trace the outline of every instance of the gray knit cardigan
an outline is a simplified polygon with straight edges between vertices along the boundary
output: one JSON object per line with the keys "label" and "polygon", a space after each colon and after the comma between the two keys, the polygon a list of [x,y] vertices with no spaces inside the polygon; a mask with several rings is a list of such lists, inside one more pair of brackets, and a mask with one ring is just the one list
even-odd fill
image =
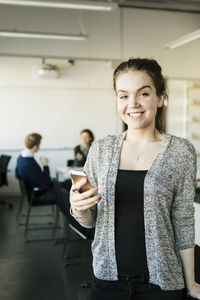
{"label": "gray knit cardigan", "polygon": [[[183,273],[179,250],[194,248],[194,209],[193,202],[196,183],[196,155],[193,145],[183,138],[176,137],[168,134],[164,134],[164,139],[163,146],[146,175],[144,182],[144,210],[145,238],[147,261],[149,272],[150,283],[158,285],[164,290],[175,290],[184,288],[184,282]],[[88,228],[95,226],[95,236],[92,245],[94,275],[99,279],[117,281],[118,277],[115,249],[115,186],[122,144],[127,132],[117,136],[108,136],[98,141],[93,143],[90,149],[86,163],[84,168],[90,181],[94,187],[98,187],[98,193],[102,193],[102,198],[97,205],[91,209],[92,217],[88,224],[80,224]]]}

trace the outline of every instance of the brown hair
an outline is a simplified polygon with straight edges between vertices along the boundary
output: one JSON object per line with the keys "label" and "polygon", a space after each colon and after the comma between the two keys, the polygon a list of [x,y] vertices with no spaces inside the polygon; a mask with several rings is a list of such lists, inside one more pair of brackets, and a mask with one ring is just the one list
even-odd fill
{"label": "brown hair", "polygon": [[91,144],[94,140],[94,136],[93,132],[89,129],[83,129],[80,133],[80,134],[84,133],[88,133],[88,135],[89,135],[91,139]]}
{"label": "brown hair", "polygon": [[38,146],[39,146],[41,141],[42,137],[40,134],[36,133],[30,133],[32,134],[28,134],[25,138],[25,145],[28,149],[32,149],[35,145]]}
{"label": "brown hair", "polygon": [[[128,70],[135,71],[142,71],[147,73],[151,78],[155,87],[157,96],[160,96],[164,94],[167,96],[166,89],[166,85],[165,80],[162,74],[162,70],[160,66],[157,62],[157,61],[153,59],[141,58],[130,58],[129,60],[121,63],[115,70],[113,74],[113,84],[115,92],[116,90],[116,81],[117,77],[122,73],[130,71]],[[162,131],[164,127],[164,104],[163,106],[158,108],[157,110],[156,117],[156,127],[157,129]]]}

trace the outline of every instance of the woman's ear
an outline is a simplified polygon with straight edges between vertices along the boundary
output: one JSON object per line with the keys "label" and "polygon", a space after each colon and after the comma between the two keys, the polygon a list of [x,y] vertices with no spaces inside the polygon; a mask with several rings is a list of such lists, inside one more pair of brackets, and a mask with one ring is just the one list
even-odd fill
{"label": "woman's ear", "polygon": [[163,106],[165,97],[165,94],[162,94],[162,95],[158,97],[158,106],[159,108]]}

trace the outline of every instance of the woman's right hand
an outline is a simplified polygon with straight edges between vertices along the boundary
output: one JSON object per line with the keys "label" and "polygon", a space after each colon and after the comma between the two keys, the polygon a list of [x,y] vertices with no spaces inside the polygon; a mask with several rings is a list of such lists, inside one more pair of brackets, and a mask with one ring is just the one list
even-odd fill
{"label": "woman's right hand", "polygon": [[86,184],[87,180],[85,179],[81,180],[75,185],[72,185],[72,187],[70,191],[70,202],[72,210],[74,215],[78,216],[84,214],[82,213],[94,206],[98,203],[101,198],[101,194],[96,194],[98,188],[93,188],[88,191],[81,193],[80,192],[81,187]]}

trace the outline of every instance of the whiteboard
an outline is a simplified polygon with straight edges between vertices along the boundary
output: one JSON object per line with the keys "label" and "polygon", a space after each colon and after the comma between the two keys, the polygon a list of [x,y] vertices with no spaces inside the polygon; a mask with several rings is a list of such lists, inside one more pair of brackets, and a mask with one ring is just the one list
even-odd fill
{"label": "whiteboard", "polygon": [[79,133],[82,129],[87,128],[91,129],[94,133],[97,139],[109,134],[115,134],[121,132],[121,122],[118,115],[116,107],[116,101],[114,93],[112,89],[90,89],[80,88],[76,89],[62,88],[28,88],[18,87],[20,88],[0,88],[1,95],[0,100],[1,110],[0,125],[0,149],[22,149],[25,135],[31,132],[39,132],[43,137],[41,148],[52,148],[73,147],[79,143]]}

